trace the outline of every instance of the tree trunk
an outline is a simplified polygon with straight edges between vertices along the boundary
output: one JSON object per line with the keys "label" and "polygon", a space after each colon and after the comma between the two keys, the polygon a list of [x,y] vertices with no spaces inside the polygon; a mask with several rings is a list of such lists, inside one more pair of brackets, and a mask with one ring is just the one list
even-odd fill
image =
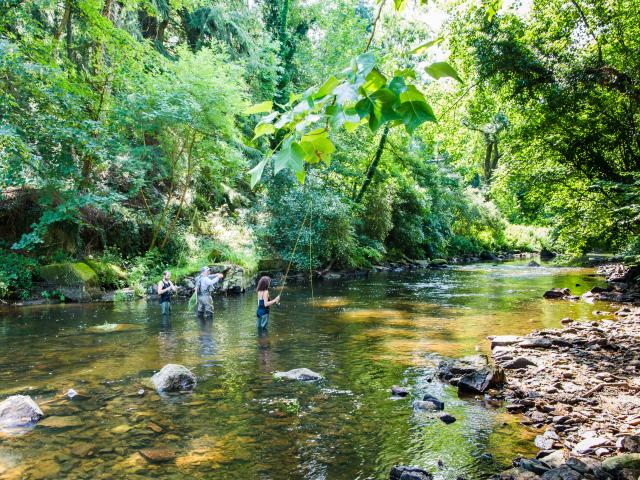
{"label": "tree trunk", "polygon": [[385,146],[389,130],[389,123],[387,123],[384,129],[377,148],[372,162],[369,167],[364,181],[356,198],[356,202],[360,203],[375,174]]}
{"label": "tree trunk", "polygon": [[54,40],[57,42],[67,27],[70,20],[72,4],[71,6],[71,0],[66,0],[65,3],[64,11],[62,19],[54,35]]}
{"label": "tree trunk", "polygon": [[493,149],[494,141],[487,141],[483,166],[483,176],[485,184],[489,183],[491,175],[491,158]]}

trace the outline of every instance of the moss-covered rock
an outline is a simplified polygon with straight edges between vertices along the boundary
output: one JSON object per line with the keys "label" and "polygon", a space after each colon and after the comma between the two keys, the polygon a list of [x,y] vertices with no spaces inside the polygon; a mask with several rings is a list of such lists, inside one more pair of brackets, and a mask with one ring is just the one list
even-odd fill
{"label": "moss-covered rock", "polygon": [[99,284],[104,287],[119,287],[128,280],[128,276],[125,270],[115,264],[103,262],[91,259],[87,259],[85,262],[97,273]]}
{"label": "moss-covered rock", "polygon": [[446,266],[447,264],[447,260],[439,258],[438,258],[430,260],[430,265],[433,266]]}
{"label": "moss-covered rock", "polygon": [[80,285],[93,287],[99,285],[98,275],[90,266],[82,262],[70,262],[66,263],[59,263],[42,266],[39,271],[39,276],[49,283],[61,286],[75,286]]}

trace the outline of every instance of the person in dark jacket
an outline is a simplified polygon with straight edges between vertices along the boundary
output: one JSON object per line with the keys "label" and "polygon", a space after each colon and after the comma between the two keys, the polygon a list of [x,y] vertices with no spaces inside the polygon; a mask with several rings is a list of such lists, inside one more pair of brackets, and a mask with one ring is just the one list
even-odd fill
{"label": "person in dark jacket", "polygon": [[170,279],[171,275],[170,271],[163,271],[163,279],[158,283],[157,290],[159,295],[159,299],[161,310],[162,315],[168,315],[171,310],[171,300],[172,292],[177,291],[177,288]]}

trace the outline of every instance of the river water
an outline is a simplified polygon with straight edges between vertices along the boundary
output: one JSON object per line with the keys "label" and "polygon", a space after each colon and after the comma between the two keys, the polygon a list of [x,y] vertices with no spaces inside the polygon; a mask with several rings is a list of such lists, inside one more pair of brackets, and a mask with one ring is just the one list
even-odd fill
{"label": "river water", "polygon": [[[583,302],[542,300],[542,292],[552,287],[569,287],[577,295],[602,282],[587,269],[527,268],[524,261],[498,265],[484,264],[400,274],[373,274],[369,278],[314,285],[313,296],[308,286],[287,289],[281,306],[273,308],[268,334],[258,335],[255,328],[255,295],[214,299],[216,313],[212,322],[199,322],[184,304],[174,303],[172,316],[162,319],[157,303],[138,302],[126,303],[28,307],[0,310],[0,400],[15,393],[30,394],[53,420],[22,435],[0,434],[0,479],[74,478],[247,479],[385,479],[395,463],[418,465],[434,472],[439,479],[482,478],[509,464],[515,456],[533,454],[535,432],[522,426],[514,416],[480,398],[459,398],[455,389],[434,379],[434,367],[442,356],[457,357],[488,351],[487,334],[524,334],[536,328],[557,327],[562,317],[594,321],[593,311],[604,307]],[[184,364],[199,377],[195,393],[160,397],[147,386],[146,380],[166,363]],[[428,393],[445,401],[446,411],[458,419],[448,426],[428,413],[414,413],[410,403]],[[325,376],[324,382],[307,384],[275,380],[272,372],[305,366]],[[150,464],[137,452],[149,447],[167,447],[176,453],[176,459],[164,464]],[[389,389],[394,384],[411,387],[411,397],[392,400]],[[102,333],[94,327],[106,324],[127,324],[126,331]],[[71,402],[62,395],[71,387],[81,394]]]}

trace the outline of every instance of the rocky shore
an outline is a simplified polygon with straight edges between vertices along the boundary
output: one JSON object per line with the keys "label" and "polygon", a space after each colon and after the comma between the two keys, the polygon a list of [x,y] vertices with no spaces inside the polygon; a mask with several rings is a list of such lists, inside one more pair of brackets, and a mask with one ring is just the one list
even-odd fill
{"label": "rocky shore", "polygon": [[[595,288],[583,295],[584,300],[627,302],[613,304],[615,319],[595,322],[576,322],[569,318],[562,319],[563,328],[535,331],[525,337],[505,336],[490,338],[492,356],[497,370],[505,370],[505,387],[491,393],[504,400],[508,411],[523,414],[522,423],[540,431],[534,442],[540,451],[535,459],[514,459],[513,468],[494,477],[501,480],[512,479],[634,479],[640,478],[640,307],[636,306],[640,298],[638,283],[640,267],[611,264],[599,268],[598,273],[606,275],[608,284],[607,288]],[[574,299],[568,291],[554,298],[551,291],[544,295],[548,298]]]}

